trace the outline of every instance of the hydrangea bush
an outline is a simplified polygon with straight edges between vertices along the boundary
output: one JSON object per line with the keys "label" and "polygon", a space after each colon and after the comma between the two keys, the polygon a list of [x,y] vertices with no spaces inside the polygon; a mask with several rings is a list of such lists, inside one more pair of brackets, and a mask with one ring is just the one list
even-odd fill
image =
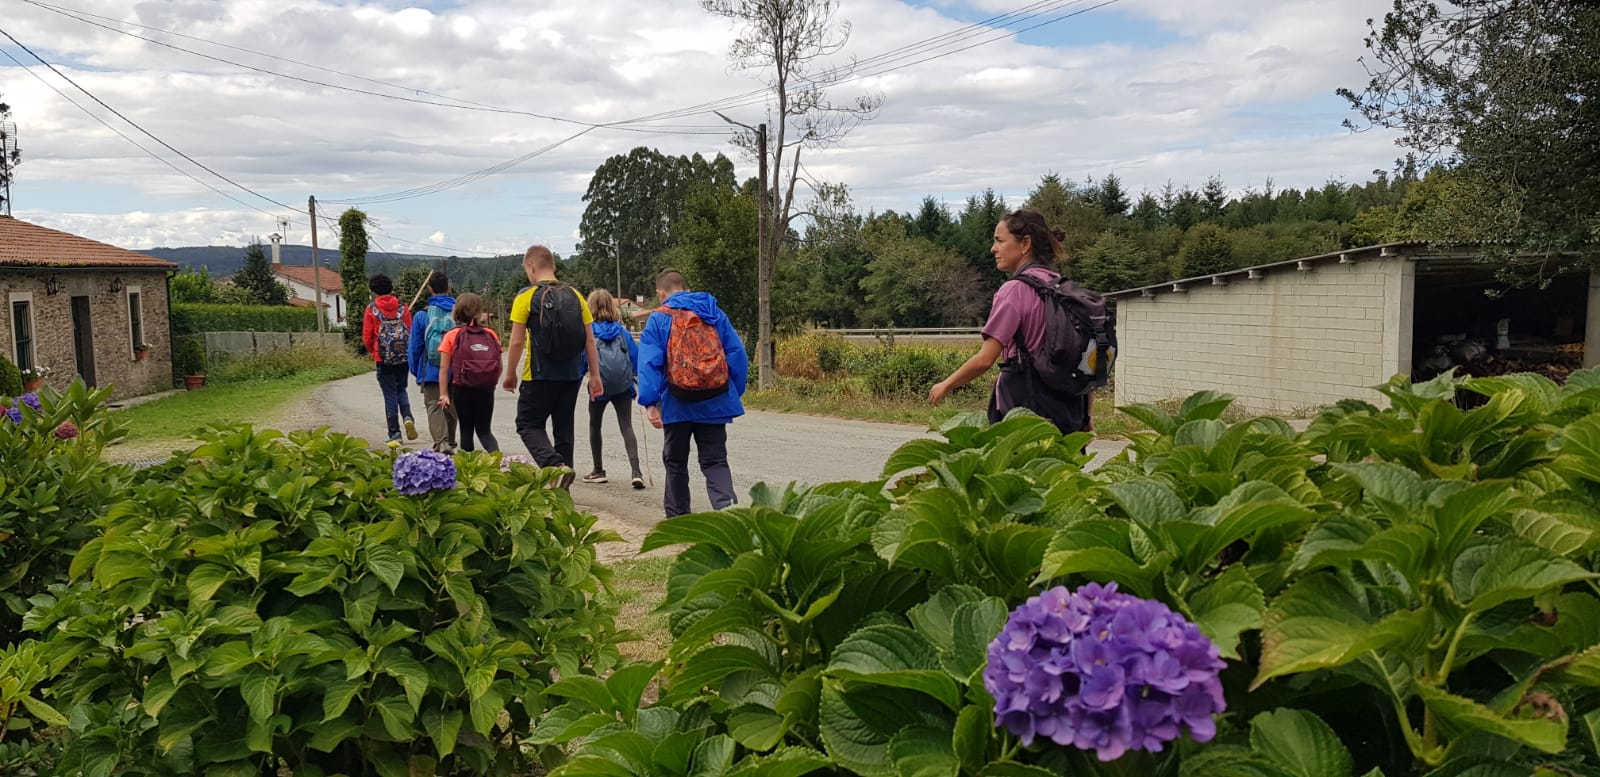
{"label": "hydrangea bush", "polygon": [[1094,752],[1102,762],[1115,760],[1131,749],[1159,752],[1186,728],[1196,741],[1207,742],[1217,733],[1213,716],[1226,708],[1218,673],[1225,667],[1214,645],[1196,627],[1163,604],[1118,592],[1114,583],[1103,587],[1093,582],[1073,592],[1058,586],[1031,598],[1017,608],[988,649],[983,684],[995,701],[995,720],[1030,746],[1037,737]]}
{"label": "hydrangea bush", "polygon": [[400,493],[408,495],[420,495],[435,490],[447,490],[455,488],[457,475],[456,463],[451,456],[431,450],[402,453],[396,458],[392,468],[392,477],[396,488]]}

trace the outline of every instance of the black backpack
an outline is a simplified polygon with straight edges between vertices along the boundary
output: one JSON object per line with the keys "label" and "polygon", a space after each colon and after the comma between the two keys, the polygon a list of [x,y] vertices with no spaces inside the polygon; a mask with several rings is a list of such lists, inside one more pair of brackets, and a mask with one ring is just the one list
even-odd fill
{"label": "black backpack", "polygon": [[583,307],[577,291],[566,284],[556,281],[541,281],[531,301],[529,328],[533,333],[536,350],[540,355],[553,361],[566,361],[575,359],[584,351],[586,342],[586,327],[583,321]]}
{"label": "black backpack", "polygon": [[1034,289],[1044,303],[1045,321],[1044,338],[1038,353],[1030,353],[1020,330],[1017,336],[1018,352],[1022,360],[1029,364],[1044,386],[1059,393],[1077,396],[1085,395],[1108,384],[1117,348],[1114,312],[1110,311],[1103,297],[1064,278],[1053,281],[1019,272],[1015,277]]}

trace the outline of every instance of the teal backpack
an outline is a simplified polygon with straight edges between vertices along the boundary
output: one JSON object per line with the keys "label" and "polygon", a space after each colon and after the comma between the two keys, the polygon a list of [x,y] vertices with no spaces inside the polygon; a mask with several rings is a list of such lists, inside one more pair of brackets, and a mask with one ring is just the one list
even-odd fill
{"label": "teal backpack", "polygon": [[429,305],[427,309],[428,317],[428,324],[424,334],[426,356],[430,364],[437,366],[442,362],[439,348],[445,334],[455,327],[455,323],[450,312],[442,309],[435,305]]}

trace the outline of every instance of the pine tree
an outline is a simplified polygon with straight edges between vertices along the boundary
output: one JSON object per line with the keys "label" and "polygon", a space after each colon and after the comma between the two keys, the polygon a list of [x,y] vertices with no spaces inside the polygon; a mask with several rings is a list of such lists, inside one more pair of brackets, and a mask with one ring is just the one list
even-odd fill
{"label": "pine tree", "polygon": [[1124,215],[1130,206],[1128,197],[1121,185],[1120,179],[1113,173],[1107,175],[1098,188],[1097,197],[1097,203],[1108,216]]}
{"label": "pine tree", "polygon": [[245,262],[242,268],[233,278],[233,284],[243,290],[252,304],[263,305],[288,305],[289,291],[283,284],[278,282],[272,274],[268,260],[261,244],[257,242],[247,247],[245,253]]}

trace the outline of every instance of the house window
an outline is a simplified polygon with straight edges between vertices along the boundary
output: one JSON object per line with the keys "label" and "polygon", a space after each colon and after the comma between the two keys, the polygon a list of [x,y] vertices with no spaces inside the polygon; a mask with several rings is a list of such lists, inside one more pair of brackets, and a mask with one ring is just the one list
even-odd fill
{"label": "house window", "polygon": [[11,329],[13,336],[13,352],[14,362],[19,369],[29,369],[35,365],[35,353],[32,302],[31,294],[13,294],[10,299]]}
{"label": "house window", "polygon": [[130,350],[136,350],[139,345],[145,342],[143,328],[142,307],[141,303],[142,297],[140,286],[129,286],[127,292],[128,308],[130,331]]}

